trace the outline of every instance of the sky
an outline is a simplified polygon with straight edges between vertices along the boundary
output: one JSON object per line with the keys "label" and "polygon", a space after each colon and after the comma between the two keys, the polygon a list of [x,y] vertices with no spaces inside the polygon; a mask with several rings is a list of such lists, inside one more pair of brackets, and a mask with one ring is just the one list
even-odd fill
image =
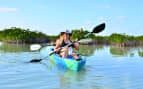
{"label": "sky", "polygon": [[65,29],[79,29],[81,28],[89,30],[87,31],[92,31],[92,28],[99,24],[103,23],[104,21],[106,24],[106,29],[102,32],[97,35],[109,35],[113,33],[124,33],[128,35],[135,35],[133,36],[143,35],[143,28],[142,30],[143,22],[143,0],[137,0],[139,1],[133,0],[0,0],[0,30],[7,28],[14,27],[18,27],[26,29],[28,28],[32,30],[35,30],[43,32],[49,35],[56,35],[58,34]]}

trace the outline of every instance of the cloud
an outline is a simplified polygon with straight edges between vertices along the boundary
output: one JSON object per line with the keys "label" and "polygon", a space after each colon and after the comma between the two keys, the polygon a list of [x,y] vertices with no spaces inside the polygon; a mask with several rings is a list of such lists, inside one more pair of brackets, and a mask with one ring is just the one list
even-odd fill
{"label": "cloud", "polygon": [[18,10],[18,8],[0,8],[0,12],[17,12]]}

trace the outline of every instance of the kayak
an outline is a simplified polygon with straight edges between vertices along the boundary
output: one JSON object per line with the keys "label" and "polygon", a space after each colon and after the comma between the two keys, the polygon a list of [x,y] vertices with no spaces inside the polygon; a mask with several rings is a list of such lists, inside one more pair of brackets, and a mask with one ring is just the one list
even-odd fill
{"label": "kayak", "polygon": [[64,68],[70,69],[71,70],[78,71],[84,68],[86,62],[86,58],[83,56],[79,55],[79,57],[83,60],[77,61],[71,56],[66,57],[68,58],[63,58],[61,57],[57,54],[52,54],[51,56],[50,54],[50,59],[54,61],[55,63]]}

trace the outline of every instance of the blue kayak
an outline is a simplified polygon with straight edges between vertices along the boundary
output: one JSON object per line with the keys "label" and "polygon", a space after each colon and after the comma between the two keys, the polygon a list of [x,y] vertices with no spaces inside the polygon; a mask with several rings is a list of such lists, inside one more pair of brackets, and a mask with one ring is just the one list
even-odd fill
{"label": "blue kayak", "polygon": [[71,56],[68,56],[68,58],[63,58],[61,57],[57,54],[53,54],[51,55],[50,56],[51,60],[52,60],[57,64],[62,67],[65,68],[76,71],[82,70],[80,69],[84,68],[86,62],[86,58],[85,57],[80,55],[79,57],[81,57],[79,58],[83,60],[77,61]]}

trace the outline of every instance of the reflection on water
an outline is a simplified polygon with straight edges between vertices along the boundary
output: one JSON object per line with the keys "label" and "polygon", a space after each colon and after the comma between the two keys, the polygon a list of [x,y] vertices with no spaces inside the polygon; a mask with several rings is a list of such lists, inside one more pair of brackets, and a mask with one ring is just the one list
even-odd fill
{"label": "reflection on water", "polygon": [[138,53],[140,57],[143,57],[143,47],[139,47],[141,48],[138,48]]}
{"label": "reflection on water", "polygon": [[130,47],[116,47],[112,46],[114,47],[110,47],[110,52],[112,55],[125,56],[129,55],[131,53],[131,55],[133,55],[135,54],[130,52],[132,51],[132,48]]}
{"label": "reflection on water", "polygon": [[103,45],[81,45],[80,48],[80,50],[78,51],[75,50],[76,52],[85,56],[90,56],[94,54],[94,52],[99,50],[104,49]]}
{"label": "reflection on water", "polygon": [[141,57],[143,57],[143,47],[119,47],[111,46],[110,48],[110,52],[112,55],[121,56],[128,56],[132,57],[136,54],[137,54]]}
{"label": "reflection on water", "polygon": [[2,42],[0,42],[0,47],[2,44]]}
{"label": "reflection on water", "polygon": [[67,88],[71,88],[74,86],[72,84],[76,82],[79,82],[85,79],[84,77],[87,75],[85,75],[86,73],[85,69],[82,70],[78,72],[66,69],[59,67],[59,65],[57,65],[53,62],[55,61],[49,60],[48,61],[44,61],[42,64],[48,67],[52,72],[56,73],[56,77],[57,75],[59,79],[59,85],[60,89]]}
{"label": "reflection on water", "polygon": [[78,52],[81,54],[85,55],[87,59],[87,63],[84,69],[78,72],[65,69],[62,68],[57,65],[51,60],[48,57],[40,63],[24,63],[32,59],[37,58],[41,58],[42,56],[41,55],[47,56],[47,51],[46,47],[41,50],[39,54],[38,50],[37,52],[30,51],[29,46],[30,45],[19,45],[1,44],[0,47],[0,80],[1,78],[0,85],[0,89],[143,89],[143,80],[142,76],[143,74],[142,70],[143,66],[143,47],[120,47],[109,46],[93,45],[87,46],[89,45],[82,45],[80,50]]}
{"label": "reflection on water", "polygon": [[29,52],[30,51],[29,46],[30,45],[24,44],[20,44],[22,45],[16,44],[7,44],[5,43],[1,44],[0,42],[0,51],[6,52],[7,54],[7,52],[11,53],[18,52]]}
{"label": "reflection on water", "polygon": [[[129,56],[133,57],[135,53],[139,53],[137,54],[141,57],[143,57],[143,47],[122,47],[110,46],[109,50],[110,54],[112,54],[114,56]],[[31,51],[29,45],[27,44],[20,44],[22,45],[18,44],[10,44],[0,43],[0,51],[7,53],[16,53],[25,52],[29,52]],[[83,55],[89,57],[87,56],[92,56],[94,53],[95,52],[99,50],[105,50],[103,49],[107,46],[101,45],[81,45],[80,48],[80,50],[76,51],[78,50],[75,50],[76,52]],[[45,51],[44,48],[43,50]]]}

